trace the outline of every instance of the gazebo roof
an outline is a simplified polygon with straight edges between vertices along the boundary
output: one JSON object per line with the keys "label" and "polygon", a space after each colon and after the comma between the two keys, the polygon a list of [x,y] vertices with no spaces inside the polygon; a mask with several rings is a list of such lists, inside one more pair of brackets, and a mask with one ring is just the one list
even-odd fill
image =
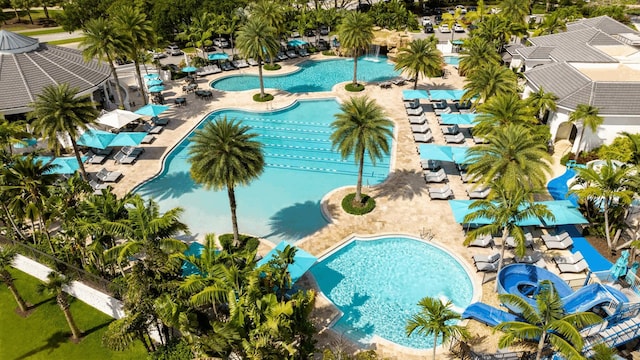
{"label": "gazebo roof", "polygon": [[31,110],[26,106],[34,101],[43,88],[49,85],[67,83],[73,88],[77,88],[80,94],[89,94],[110,77],[110,68],[105,64],[101,64],[96,60],[84,61],[81,51],[74,49],[39,43],[38,40],[4,30],[0,30],[0,112],[6,115],[23,113]]}

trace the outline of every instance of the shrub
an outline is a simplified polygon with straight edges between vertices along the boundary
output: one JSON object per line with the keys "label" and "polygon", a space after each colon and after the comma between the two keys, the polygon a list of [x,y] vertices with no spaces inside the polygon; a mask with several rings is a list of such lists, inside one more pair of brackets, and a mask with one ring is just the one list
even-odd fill
{"label": "shrub", "polygon": [[282,69],[280,64],[266,64],[264,65],[263,66],[264,70],[270,71],[274,71]]}
{"label": "shrub", "polygon": [[326,56],[334,56],[336,55],[334,51],[332,50],[324,50],[326,51],[322,51],[322,54]]}
{"label": "shrub", "polygon": [[270,101],[274,99],[273,95],[269,94],[265,94],[264,98],[260,96],[262,95],[258,93],[253,95],[253,100],[257,102],[265,102]]}
{"label": "shrub", "polygon": [[618,137],[609,145],[604,145],[599,148],[597,152],[598,157],[602,159],[609,160],[616,160],[621,161],[626,163],[632,160],[633,153],[631,140],[626,137]]}
{"label": "shrub", "polygon": [[[240,243],[238,247],[240,249],[244,249],[252,251],[256,249],[259,244],[259,240],[254,237],[249,235],[239,234],[239,241]],[[230,234],[224,234],[219,236],[219,240],[221,247],[228,252],[232,252],[233,248],[233,234],[229,233]]]}
{"label": "shrub", "polygon": [[374,199],[362,193],[361,206],[358,206],[354,204],[355,193],[351,193],[346,196],[342,201],[342,208],[348,213],[354,215],[362,215],[366,214],[370,212],[374,209],[376,204]]}
{"label": "shrub", "polygon": [[350,83],[345,86],[345,89],[350,92],[360,92],[364,90],[364,85],[359,83],[357,84]]}
{"label": "shrub", "polygon": [[158,346],[156,352],[150,353],[147,357],[148,360],[173,360],[192,359],[193,357],[190,347],[185,341],[180,341]]}

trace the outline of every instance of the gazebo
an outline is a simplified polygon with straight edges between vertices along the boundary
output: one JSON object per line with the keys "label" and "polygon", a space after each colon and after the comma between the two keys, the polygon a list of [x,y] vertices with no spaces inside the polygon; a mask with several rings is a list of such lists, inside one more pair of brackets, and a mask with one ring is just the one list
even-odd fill
{"label": "gazebo", "polygon": [[36,39],[28,37],[5,30],[0,30],[0,113],[7,115],[21,114],[30,111],[27,105],[34,100],[47,85],[67,83],[71,86],[79,89],[79,95],[91,94],[96,102],[108,101],[111,90],[107,86],[107,81],[111,74],[108,65],[100,63],[96,60],[84,61],[81,51],[73,49],[41,43]]}

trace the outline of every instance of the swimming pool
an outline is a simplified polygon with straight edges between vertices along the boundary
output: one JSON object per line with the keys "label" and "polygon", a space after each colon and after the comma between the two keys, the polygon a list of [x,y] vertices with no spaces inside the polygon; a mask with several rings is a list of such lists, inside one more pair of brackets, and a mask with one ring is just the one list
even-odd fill
{"label": "swimming pool", "polygon": [[[308,60],[298,64],[299,70],[285,75],[269,76],[264,76],[264,87],[284,90],[293,93],[331,91],[333,86],[338,83],[353,80],[353,59],[345,58],[326,60]],[[361,57],[358,62],[357,76],[359,81],[371,82],[388,80],[401,74],[394,70],[394,65],[386,60],[386,57],[380,57],[380,60],[372,61]],[[210,86],[216,89],[227,91],[241,91],[253,89],[259,89],[259,77],[255,75],[232,75],[212,82]]]}
{"label": "swimming pool", "polygon": [[474,286],[468,273],[458,260],[441,248],[421,240],[405,236],[391,236],[372,239],[355,238],[343,247],[322,259],[311,269],[320,289],[344,314],[334,325],[333,329],[353,340],[362,343],[369,343],[375,335],[403,346],[420,349],[433,348],[433,338],[415,334],[410,337],[406,336],[405,329],[407,320],[420,310],[416,303],[426,296],[450,299],[460,312],[474,300]]}
{"label": "swimming pool", "polygon": [[449,65],[458,66],[459,64],[459,60],[460,60],[458,56],[444,56],[445,63]]}
{"label": "swimming pool", "polygon": [[[338,152],[333,151],[329,137],[332,131],[330,125],[339,109],[339,103],[335,99],[298,101],[288,108],[270,112],[251,112],[236,110],[223,110],[210,113],[197,128],[201,128],[207,122],[222,116],[241,120],[243,124],[251,126],[264,146],[266,167],[263,175],[248,186],[236,188],[238,222],[240,232],[267,238],[275,242],[282,240],[294,242],[318,230],[327,224],[320,211],[320,200],[331,190],[343,186],[356,184],[358,168],[353,158],[343,160]],[[140,186],[135,191],[144,197],[156,199],[163,211],[179,206],[185,209],[182,219],[189,227],[193,234],[200,237],[207,233],[224,234],[232,231],[227,191],[209,191],[194,183],[189,174],[190,166],[188,162],[189,135],[166,156],[163,171],[158,176]],[[365,163],[363,184],[377,184],[387,177],[390,167],[390,156],[386,156],[374,166],[367,159]]]}

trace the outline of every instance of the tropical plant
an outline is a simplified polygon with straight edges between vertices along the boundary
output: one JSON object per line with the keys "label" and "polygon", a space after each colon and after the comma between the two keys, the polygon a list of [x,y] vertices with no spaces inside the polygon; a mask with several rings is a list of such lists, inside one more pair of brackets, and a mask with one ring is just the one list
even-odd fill
{"label": "tropical plant", "polygon": [[507,93],[491,97],[487,102],[479,106],[478,110],[481,112],[475,120],[476,125],[473,130],[475,134],[482,135],[486,135],[491,133],[495,130],[510,124],[515,124],[524,126],[530,128],[538,122],[533,115],[533,109],[515,93]]}
{"label": "tropical plant", "polygon": [[525,18],[529,15],[530,1],[528,0],[523,1],[521,0],[502,0],[500,4],[500,15],[509,21],[509,23],[522,25],[526,25]]}
{"label": "tropical plant", "polygon": [[[254,22],[253,27],[255,28],[258,24],[262,24],[262,27],[268,27],[278,45],[275,49],[266,48],[270,58],[271,64],[272,66],[274,63],[274,57],[280,47],[279,41],[282,33],[285,21],[285,16],[283,7],[281,3],[272,1],[262,0],[262,1],[255,2],[251,8],[251,17],[249,18],[249,22]],[[270,53],[271,49],[275,52]]]}
{"label": "tropical plant", "polygon": [[533,36],[548,35],[566,31],[566,20],[560,17],[558,13],[554,12],[543,17],[542,22],[538,26],[538,28],[534,31]]}
{"label": "tropical plant", "polygon": [[501,65],[502,61],[501,57],[492,44],[488,42],[485,38],[477,36],[473,36],[464,40],[464,45],[462,51],[460,52],[459,73],[464,76],[470,74],[483,67],[489,65]]}
{"label": "tropical plant", "polygon": [[351,11],[346,13],[338,27],[338,35],[341,47],[350,52],[354,58],[354,70],[353,74],[352,85],[357,85],[357,62],[361,51],[367,49],[373,39],[373,24],[369,16],[364,13],[353,11]]}
{"label": "tropical plant", "polygon": [[358,176],[353,206],[362,207],[362,176],[364,167],[365,153],[368,153],[370,159],[374,163],[390,152],[390,141],[393,136],[393,122],[386,118],[384,111],[372,98],[364,97],[354,97],[340,105],[340,113],[335,115],[336,120],[330,125],[334,130],[330,137],[332,143],[332,147],[340,152],[343,160],[353,154],[355,161],[358,165]]}
{"label": "tropical plant", "polygon": [[8,151],[9,156],[13,155],[12,154],[13,145],[20,144],[24,144],[24,140],[30,136],[26,129],[26,124],[22,121],[18,120],[14,121],[9,121],[3,117],[0,113],[0,146]]}
{"label": "tropical plant", "polygon": [[[489,235],[501,233],[501,250],[497,273],[501,271],[504,261],[507,237],[513,237],[516,245],[515,251],[518,256],[525,256],[525,233],[519,224],[528,219],[534,218],[556,219],[544,204],[534,203],[533,196],[538,192],[529,186],[514,186],[508,179],[501,178],[490,183],[492,190],[488,198],[472,202],[468,209],[473,211],[465,216],[464,223],[473,223],[480,219],[488,219],[489,223],[469,231],[463,244],[467,245],[477,237],[483,235]],[[495,291],[499,288],[496,280]]]}
{"label": "tropical plant", "polygon": [[559,98],[553,93],[549,92],[545,92],[541,86],[537,91],[531,92],[525,100],[528,106],[532,108],[538,119],[544,119],[548,111],[555,111],[557,108],[556,100]]}
{"label": "tropical plant", "polygon": [[599,108],[586,104],[579,104],[576,108],[576,110],[571,113],[569,117],[569,122],[575,124],[582,122],[582,128],[580,134],[579,142],[576,151],[575,156],[576,161],[580,152],[581,145],[585,142],[584,135],[587,128],[594,134],[599,126],[605,121],[599,114]]}
{"label": "tropical plant", "polygon": [[234,188],[238,185],[246,185],[261,175],[264,169],[265,162],[261,143],[255,139],[258,135],[251,132],[251,127],[243,125],[235,120],[229,120],[225,117],[206,123],[204,127],[196,132],[191,141],[188,160],[191,165],[191,175],[195,182],[202,184],[208,189],[219,190],[226,188],[229,200],[235,245],[239,244],[239,235],[236,211],[237,206]]}
{"label": "tropical plant", "polygon": [[442,15],[442,23],[447,25],[450,31],[451,35],[451,42],[453,42],[454,36],[454,31],[453,29],[456,24],[459,26],[465,26],[463,22],[463,16],[461,8],[456,8],[453,14],[447,12]]}
{"label": "tropical plant", "polygon": [[470,73],[465,82],[464,88],[465,92],[462,98],[463,101],[475,99],[474,104],[484,102],[496,95],[502,95],[516,92],[517,86],[517,77],[510,69],[497,65],[489,64]]}
{"label": "tropical plant", "polygon": [[202,51],[203,57],[206,54],[205,47],[211,45],[213,18],[211,14],[205,11],[192,18],[190,24],[186,25],[183,25],[183,30],[176,38],[187,41],[186,45],[198,48]]}
{"label": "tropical plant", "polygon": [[69,286],[72,280],[55,271],[51,271],[47,276],[47,282],[39,284],[38,288],[38,292],[42,293],[55,295],[57,303],[64,315],[72,334],[72,339],[75,341],[79,341],[82,334],[75,322],[74,318],[70,311],[70,305],[68,300],[68,296],[63,290],[68,286]]}
{"label": "tropical plant", "polygon": [[260,99],[265,98],[263,75],[262,65],[266,55],[273,59],[280,46],[274,29],[266,22],[257,17],[251,17],[244,25],[239,32],[237,40],[237,45],[242,55],[248,58],[254,58],[258,63],[258,71],[260,86]]}
{"label": "tropical plant", "polygon": [[410,77],[414,79],[414,89],[416,89],[420,74],[426,77],[435,77],[441,75],[444,64],[441,52],[437,48],[437,39],[433,35],[427,39],[416,39],[410,42],[407,47],[401,48],[398,54],[396,61],[395,70],[400,70],[407,73]]}
{"label": "tropical plant", "polygon": [[462,319],[460,314],[451,308],[453,303],[449,300],[445,303],[441,300],[436,298],[426,297],[419,301],[420,312],[412,316],[407,322],[406,331],[408,337],[415,332],[426,336],[433,335],[433,359],[435,360],[438,340],[442,337],[442,343],[446,343],[452,339],[464,339],[470,336],[468,330],[464,327],[456,323]]}
{"label": "tropical plant", "polygon": [[503,17],[496,15],[488,15],[484,17],[483,21],[479,22],[476,29],[472,31],[472,38],[479,37],[484,39],[495,47],[496,53],[501,53],[505,44],[507,43],[510,31],[507,21]]}
{"label": "tropical plant", "polygon": [[113,21],[102,17],[91,19],[85,22],[83,30],[83,37],[79,45],[82,50],[85,61],[89,61],[95,59],[99,62],[106,58],[110,68],[112,76],[116,84],[116,94],[118,101],[118,106],[124,109],[124,102],[117,71],[115,67],[114,62],[117,56],[124,53],[130,46],[128,37],[121,37],[116,28]]}
{"label": "tropical plant", "polygon": [[17,254],[15,247],[4,246],[0,248],[0,282],[4,283],[7,287],[13,296],[19,308],[20,312],[27,314],[28,306],[18,291],[15,285],[13,276],[9,271]]}
{"label": "tropical plant", "polygon": [[631,146],[631,161],[636,165],[640,165],[640,134],[634,134],[626,132],[621,132],[621,136],[622,135],[627,139]]}
{"label": "tropical plant", "polygon": [[508,347],[518,340],[531,341],[537,341],[536,360],[540,359],[545,346],[550,346],[553,351],[568,359],[584,359],[581,353],[584,343],[580,330],[588,326],[602,322],[599,316],[591,312],[578,312],[566,314],[563,308],[563,303],[552,282],[548,280],[542,280],[538,286],[540,290],[535,299],[535,307],[526,300],[514,294],[499,294],[501,303],[520,310],[523,321],[509,321],[498,324],[495,329],[505,333],[499,340],[498,345],[502,348]]}
{"label": "tropical plant", "polygon": [[629,187],[632,174],[636,169],[632,167],[617,166],[608,159],[605,164],[596,168],[591,163],[588,167],[582,168],[576,168],[577,174],[577,179],[573,185],[581,184],[581,188],[571,189],[568,193],[575,194],[583,201],[592,200],[596,200],[600,205],[601,210],[604,215],[605,227],[605,233],[608,249],[614,253],[615,248],[615,244],[611,238],[610,221],[610,211],[614,204],[630,204],[634,193]]}
{"label": "tropical plant", "polygon": [[88,130],[90,124],[95,123],[98,113],[93,103],[88,95],[78,96],[78,89],[69,87],[67,83],[46,86],[36,98],[35,102],[29,105],[33,110],[29,113],[29,117],[36,118],[33,124],[35,131],[49,140],[47,144],[59,154],[61,146],[60,142],[56,140],[59,134],[64,134],[68,136],[82,175],[83,179],[87,181],[87,176],[76,140],[82,132]]}

